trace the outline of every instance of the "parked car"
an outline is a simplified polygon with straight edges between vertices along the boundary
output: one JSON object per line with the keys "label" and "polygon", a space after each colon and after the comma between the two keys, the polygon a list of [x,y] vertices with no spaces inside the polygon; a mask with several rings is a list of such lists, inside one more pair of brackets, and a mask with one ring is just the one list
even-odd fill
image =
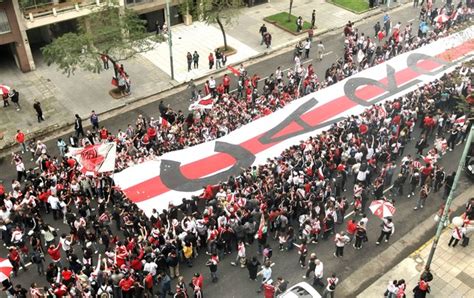
{"label": "parked car", "polygon": [[277,296],[277,298],[321,298],[322,296],[309,284],[305,282],[301,282],[297,284],[296,284],[289,288],[283,293]]}

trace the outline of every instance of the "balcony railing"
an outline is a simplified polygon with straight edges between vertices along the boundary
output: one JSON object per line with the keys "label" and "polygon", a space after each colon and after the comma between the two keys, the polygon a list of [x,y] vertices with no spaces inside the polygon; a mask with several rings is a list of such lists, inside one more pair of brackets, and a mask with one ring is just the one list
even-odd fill
{"label": "balcony railing", "polygon": [[77,10],[84,7],[99,4],[105,0],[68,0],[64,1],[54,0],[20,0],[21,7],[23,14],[27,18],[32,18],[58,14],[64,12],[73,10]]}
{"label": "balcony railing", "polygon": [[155,2],[158,0],[125,0],[125,5],[128,7],[132,7],[132,6],[148,3]]}

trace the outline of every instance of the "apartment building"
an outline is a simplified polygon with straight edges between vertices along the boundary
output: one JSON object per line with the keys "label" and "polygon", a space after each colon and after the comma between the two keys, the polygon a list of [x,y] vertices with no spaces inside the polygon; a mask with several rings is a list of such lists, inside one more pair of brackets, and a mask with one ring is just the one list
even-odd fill
{"label": "apartment building", "polygon": [[[35,70],[35,60],[41,55],[40,48],[49,43],[55,38],[67,32],[73,32],[77,27],[77,19],[92,12],[108,0],[0,0],[0,67],[6,63],[14,63],[24,72]],[[119,5],[132,9],[138,13],[141,18],[147,21],[147,27],[149,31],[155,31],[157,23],[163,24],[165,20],[165,12],[166,0],[119,0]],[[171,26],[184,22],[179,10],[179,0],[170,0],[170,20]],[[251,6],[267,2],[269,0],[243,0],[247,5]]]}

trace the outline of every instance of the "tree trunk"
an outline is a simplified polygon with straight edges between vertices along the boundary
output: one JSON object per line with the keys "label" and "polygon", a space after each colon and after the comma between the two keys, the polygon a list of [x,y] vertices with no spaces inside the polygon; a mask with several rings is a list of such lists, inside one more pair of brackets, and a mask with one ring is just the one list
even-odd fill
{"label": "tree trunk", "polygon": [[117,63],[110,55],[106,54],[105,55],[112,64],[114,70],[114,74],[117,79],[118,79],[118,72]]}
{"label": "tree trunk", "polygon": [[288,18],[288,22],[292,21],[291,20],[291,14],[293,2],[293,0],[290,0],[289,13]]}
{"label": "tree trunk", "polygon": [[220,28],[223,36],[224,42],[224,50],[226,51],[228,48],[227,44],[226,35],[223,24],[222,23],[218,15],[216,18],[216,21]]}

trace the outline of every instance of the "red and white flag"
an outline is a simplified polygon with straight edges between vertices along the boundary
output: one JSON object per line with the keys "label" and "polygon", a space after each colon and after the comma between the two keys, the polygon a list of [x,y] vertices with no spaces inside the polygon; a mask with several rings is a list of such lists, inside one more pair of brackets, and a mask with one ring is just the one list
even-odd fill
{"label": "red and white flag", "polygon": [[80,166],[80,170],[84,173],[92,174],[94,175],[98,173],[106,172],[110,172],[114,171],[115,167],[116,149],[116,144],[112,142],[110,143],[104,143],[92,145],[88,145],[85,147],[76,148],[72,147],[69,147],[69,155],[70,155],[77,160]]}
{"label": "red and white flag", "polygon": [[171,127],[170,123],[164,118],[160,116],[159,118],[159,122],[162,127],[167,128]]}
{"label": "red and white flag", "polygon": [[236,77],[239,77],[240,75],[240,71],[237,69],[231,66],[227,66],[227,69],[233,73]]}
{"label": "red and white flag", "polygon": [[[154,208],[160,211],[169,207],[169,203],[180,204],[182,199],[201,195],[204,186],[218,184],[229,180],[230,176],[236,177],[241,173],[241,169],[266,163],[269,158],[273,159],[289,148],[308,138],[328,129],[336,119],[362,114],[368,105],[360,105],[346,94],[345,81],[341,81],[295,100],[269,115],[244,125],[217,139],[166,153],[159,158],[134,165],[114,175],[114,181],[123,191],[125,195],[149,216]],[[408,92],[408,84],[423,84],[431,81],[432,77],[408,68],[406,61],[412,52],[407,52],[395,57],[389,62],[385,62],[357,73],[354,77],[379,81],[385,85],[388,80],[386,70],[388,63],[394,68],[395,81],[400,85],[396,93],[388,95],[385,89],[369,84],[357,89],[357,96],[369,103],[383,95],[378,104],[390,98],[399,97]],[[470,34],[462,34],[454,38],[448,37],[439,39],[429,46],[423,47],[416,51],[424,51],[427,55],[445,60],[452,65],[474,53],[471,44]],[[428,59],[429,63],[423,66],[423,71],[434,71],[440,69],[445,72],[444,64],[440,64]],[[324,98],[323,102],[316,100],[316,98]],[[474,32],[474,29],[465,29],[469,32]],[[372,105],[371,112],[376,109]]]}
{"label": "red and white flag", "polygon": [[455,124],[464,124],[466,120],[466,116],[464,114],[463,116],[458,118],[455,120]]}
{"label": "red and white flag", "polygon": [[208,109],[212,109],[215,100],[210,94],[206,96],[197,100],[190,105],[189,107],[189,111],[198,110]]}
{"label": "red and white flag", "polygon": [[265,215],[262,211],[262,213],[259,226],[256,237],[257,239],[261,239],[263,235],[263,233],[266,233],[265,216]]}
{"label": "red and white flag", "polygon": [[387,114],[387,113],[384,107],[379,105],[375,105],[374,108],[378,113],[378,118],[381,119],[386,118]]}
{"label": "red and white flag", "polygon": [[9,86],[4,85],[0,84],[0,95],[5,96],[7,96],[9,93],[11,89]]}
{"label": "red and white flag", "polygon": [[317,171],[318,179],[321,181],[325,179],[324,176],[322,169],[322,165],[321,167],[319,167]]}

